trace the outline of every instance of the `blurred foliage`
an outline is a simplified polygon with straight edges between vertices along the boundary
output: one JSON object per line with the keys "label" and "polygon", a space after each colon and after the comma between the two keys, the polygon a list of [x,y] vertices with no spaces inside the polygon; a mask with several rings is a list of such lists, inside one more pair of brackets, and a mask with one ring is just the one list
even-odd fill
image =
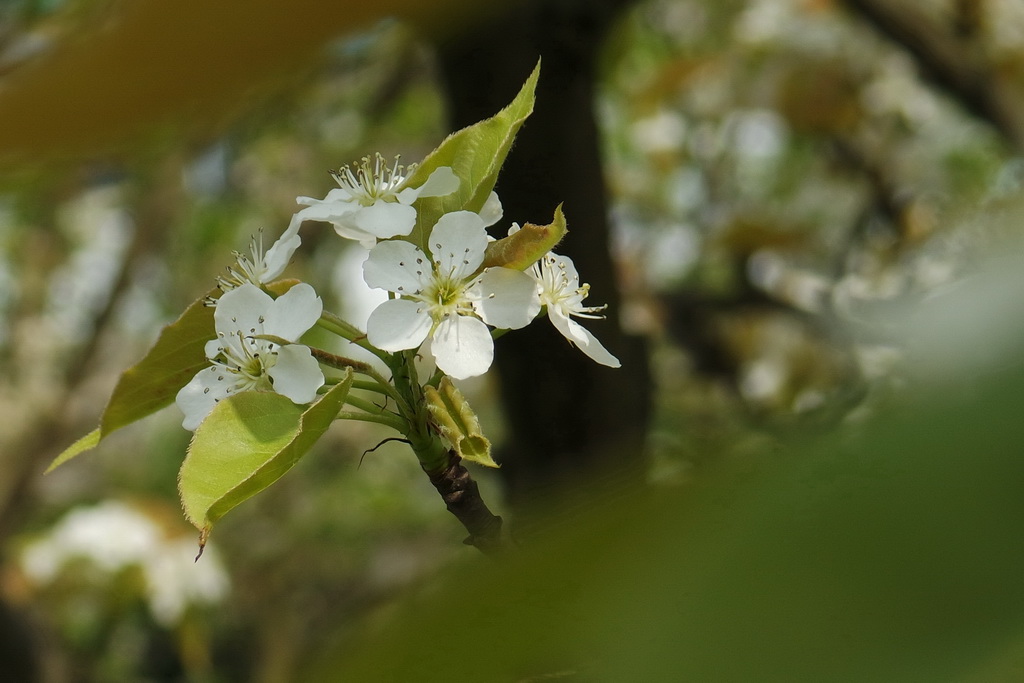
{"label": "blurred foliage", "polygon": [[[148,0],[120,15],[125,3],[21,0],[0,4],[0,408],[0,618],[8,602],[26,617],[47,680],[262,680],[429,680],[430,663],[452,680],[530,680],[530,676],[607,680],[777,680],[1014,680],[1022,668],[1019,524],[1021,515],[1017,374],[987,389],[972,365],[1006,330],[970,338],[930,356],[936,341],[979,324],[956,317],[984,307],[968,299],[945,331],[906,333],[902,325],[943,292],[957,289],[989,254],[1019,252],[1021,150],[895,43],[838,0],[645,0],[622,14],[603,53],[599,101],[625,326],[652,339],[657,416],[649,434],[655,492],[620,491],[609,500],[579,502],[546,537],[530,538],[524,556],[499,565],[457,564],[455,525],[401,443],[367,453],[384,435],[371,426],[349,424],[270,489],[224,520],[214,544],[230,578],[230,595],[217,605],[198,606],[170,628],[148,612],[135,569],[102,582],[80,565],[51,583],[34,579],[20,562],[24,548],[54,529],[67,511],[106,498],[134,499],[174,536],[190,531],[176,510],[175,477],[188,439],[173,411],[111,437],[100,451],[41,480],[40,468],[94,422],[120,371],[141,356],[160,326],[200,295],[260,227],[273,239],[294,211],[296,195],[322,196],[333,184],[326,170],[374,152],[418,160],[449,132],[430,41],[445,30],[471,30],[465,3],[398,2],[326,8],[311,3],[185,4],[177,22]],[[914,4],[932,27],[994,64],[991,81],[1024,83],[1024,18],[1016,2],[931,0]],[[348,285],[361,256],[313,226],[288,274],[319,282],[327,306],[359,319],[368,309]],[[486,382],[466,384],[489,437],[497,442],[504,426]],[[894,417],[922,393],[980,398]],[[500,499],[500,479],[483,477],[488,500]],[[395,600],[416,586],[411,606]],[[1020,319],[1012,307],[995,317]]]}
{"label": "blurred foliage", "polygon": [[948,397],[898,409],[859,434],[831,436],[743,463],[721,466],[689,489],[664,488],[657,492],[615,489],[613,482],[597,481],[592,497],[575,501],[559,524],[520,553],[482,572],[478,563],[466,564],[405,601],[401,609],[342,647],[328,648],[304,673],[303,680],[646,681],[1017,681],[1024,667],[1024,591],[1019,580],[1024,563],[1018,528],[1024,517],[1021,404],[1020,336],[1016,338],[1016,359],[998,380],[990,376],[971,401]]}
{"label": "blurred foliage", "polygon": [[[664,341],[654,355],[661,400],[652,446],[664,472],[682,473],[729,452],[761,449],[781,429],[828,428],[899,383],[901,351],[875,313],[896,301],[918,298],[960,276],[993,242],[978,233],[976,212],[1017,191],[1014,152],[993,130],[922,81],[908,55],[828,2],[751,2],[723,6],[667,0],[640,4],[619,26],[606,55],[604,90],[599,106],[605,122],[608,176],[614,192],[617,243],[626,293],[633,305],[623,313],[625,322]],[[985,2],[989,27],[1003,21],[1023,25],[1015,10]]]}

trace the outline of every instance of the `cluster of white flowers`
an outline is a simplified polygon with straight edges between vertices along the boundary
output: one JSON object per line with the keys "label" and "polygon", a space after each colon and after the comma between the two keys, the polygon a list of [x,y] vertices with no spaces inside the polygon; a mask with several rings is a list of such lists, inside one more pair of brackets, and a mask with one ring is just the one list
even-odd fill
{"label": "cluster of white flowers", "polygon": [[[270,335],[295,343],[320,317],[321,302],[309,285],[297,285],[276,301],[258,288],[279,276],[301,242],[298,227],[307,220],[331,223],[340,236],[357,241],[370,252],[362,268],[367,286],[391,292],[391,297],[374,310],[367,321],[367,339],[373,346],[389,353],[425,347],[441,371],[459,380],[485,373],[493,361],[492,329],[518,329],[530,323],[544,307],[555,328],[596,363],[619,368],[619,361],[572,317],[598,318],[603,308],[583,305],[590,286],[581,283],[572,259],[549,252],[525,271],[499,266],[482,268],[490,238],[485,229],[502,218],[502,206],[493,191],[480,212],[456,211],[442,215],[430,231],[425,250],[402,238],[409,236],[417,223],[416,200],[426,197],[443,197],[459,190],[460,181],[450,167],[437,167],[419,187],[408,186],[409,170],[396,163],[389,167],[380,155],[332,174],[339,186],[320,199],[299,196],[298,203],[305,206],[294,215],[285,233],[264,255],[261,243],[253,241],[251,257],[236,254],[237,264],[219,284],[226,293],[216,302],[215,320],[218,337],[206,346],[212,366],[200,372],[178,395],[177,402],[185,414],[184,427],[194,430],[219,399],[246,389],[272,389],[299,403],[311,402],[325,380],[308,348],[296,343],[283,346],[266,340]],[[510,235],[519,229],[514,223]]]}

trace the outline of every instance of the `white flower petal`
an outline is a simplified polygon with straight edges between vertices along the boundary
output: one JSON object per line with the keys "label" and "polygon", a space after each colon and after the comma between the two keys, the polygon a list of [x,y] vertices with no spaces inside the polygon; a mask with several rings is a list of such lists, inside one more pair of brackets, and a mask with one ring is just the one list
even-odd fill
{"label": "white flower petal", "polygon": [[279,277],[287,266],[295,252],[301,244],[301,238],[298,233],[302,221],[296,213],[292,218],[287,229],[265,254],[262,265],[263,271],[259,278],[261,283],[267,283]]}
{"label": "white flower petal", "polygon": [[185,415],[183,426],[193,431],[210,412],[218,400],[234,393],[255,389],[269,389],[274,382],[277,391],[298,403],[307,403],[313,400],[324,379],[318,364],[307,347],[299,345],[281,347],[274,358],[268,353],[275,345],[268,341],[253,338],[265,334],[296,340],[317,321],[322,311],[322,303],[311,286],[301,282],[275,300],[254,285],[247,283],[225,293],[219,300],[214,315],[218,338],[207,342],[204,349],[207,357],[214,359],[223,352],[225,359],[199,372],[176,396],[176,403]]}
{"label": "white flower petal", "polygon": [[371,251],[363,265],[363,279],[369,287],[401,293],[414,293],[425,287],[432,275],[431,265],[421,250],[411,243],[399,240],[378,243]]}
{"label": "white flower petal", "polygon": [[264,312],[263,334],[278,336],[291,341],[296,341],[315,324],[322,314],[323,306],[322,301],[313,288],[308,283],[299,283],[268,305]]}
{"label": "white flower petal", "polygon": [[367,337],[370,343],[379,349],[390,352],[416,348],[422,343],[430,331],[432,324],[429,314],[417,302],[403,299],[393,299],[383,303],[372,312],[367,321]]}
{"label": "white flower petal", "polygon": [[386,239],[398,236],[408,235],[416,224],[416,210],[403,204],[377,200],[371,206],[365,207],[349,216],[349,221],[351,225],[380,239]]}
{"label": "white flower petal", "polygon": [[548,307],[548,317],[557,330],[595,362],[613,368],[619,368],[621,364],[618,359],[605,349],[601,343],[586,329],[571,319],[556,307]]}
{"label": "white flower petal", "polygon": [[488,227],[498,222],[503,217],[503,208],[497,193],[492,191],[479,213],[485,227]]}
{"label": "white flower petal", "polygon": [[478,283],[470,290],[474,297],[479,297],[475,302],[476,310],[487,324],[504,329],[518,329],[527,325],[535,318],[541,308],[535,280],[524,272],[508,268],[496,267],[485,270]]}
{"label": "white flower petal", "polygon": [[317,361],[312,355],[308,347],[301,345],[288,345],[277,350],[277,363],[267,372],[273,382],[274,390],[298,404],[311,403],[316,397],[317,391],[325,382],[324,376]]}
{"label": "white flower petal", "polygon": [[[222,351],[228,363],[236,362],[247,357],[248,353],[253,349],[254,340],[245,338],[241,332],[236,331],[230,334],[226,334],[217,340],[218,344],[217,348],[218,352]],[[209,351],[213,350],[213,344],[208,344],[206,350]],[[262,334],[262,329],[256,329],[254,334]],[[215,360],[217,354],[207,356],[212,360]]]}
{"label": "white flower petal", "polygon": [[296,202],[307,207],[297,212],[300,222],[305,220],[328,221],[333,221],[361,208],[361,205],[353,201],[351,194],[340,188],[335,188],[328,193],[323,200],[310,197],[300,196],[296,198]]}
{"label": "white flower petal", "polygon": [[218,338],[207,341],[204,348],[205,354],[208,359],[214,359],[217,357],[225,343],[222,339]]}
{"label": "white flower petal", "polygon": [[246,283],[225,293],[219,298],[214,313],[215,327],[217,332],[228,337],[235,336],[238,331],[242,331],[246,335],[254,334],[258,330],[262,330],[262,318],[273,302],[272,298],[253,284]]}
{"label": "white flower petal", "polygon": [[421,346],[418,352],[415,356],[414,364],[419,377],[431,377],[437,370],[437,364],[432,352],[432,341],[429,336]]}
{"label": "white flower petal", "polygon": [[493,342],[488,328],[482,321],[470,316],[452,316],[440,323],[432,338],[431,349],[439,368],[449,375],[457,379],[463,379],[484,374],[489,368],[493,360]]}
{"label": "white flower petal", "polygon": [[368,250],[373,248],[377,241],[377,237],[371,233],[365,231],[354,226],[347,217],[333,222],[334,230],[340,237],[358,242],[364,248]]}
{"label": "white flower petal", "polygon": [[549,252],[549,255],[554,258],[557,263],[558,270],[563,273],[568,283],[568,286],[574,289],[579,286],[579,275],[573,261],[570,257]]}
{"label": "white flower petal", "polygon": [[330,191],[324,200],[301,196],[296,199],[297,203],[307,205],[293,216],[293,220],[300,224],[307,220],[332,223],[338,235],[344,238],[358,241],[366,248],[370,248],[375,244],[377,236],[358,227],[354,222],[354,216],[364,208],[348,191],[338,188]]}
{"label": "white flower petal", "polygon": [[344,238],[359,241],[365,248],[371,248],[376,241],[375,236],[356,227],[351,220],[351,215],[363,207],[356,203],[327,202],[306,197],[298,197],[297,202],[302,203],[308,203],[308,207],[298,211],[292,218],[300,224],[307,220],[331,223],[338,235]]}
{"label": "white flower petal", "polygon": [[420,197],[428,197],[445,196],[459,189],[461,182],[450,167],[444,166],[434,170],[423,184],[417,188],[405,188],[396,195],[400,203],[408,205]]}
{"label": "white flower petal", "polygon": [[237,383],[232,376],[225,376],[220,367],[212,366],[199,371],[187,385],[180,389],[175,398],[175,402],[184,415],[182,426],[189,431],[194,431],[205,418],[213,409],[217,401],[225,397],[235,389]]}
{"label": "white flower petal", "polygon": [[453,277],[462,279],[472,275],[482,263],[488,242],[482,219],[478,214],[467,211],[458,211],[444,214],[437,222],[431,232],[428,245],[438,266],[438,271],[446,274],[451,273]]}

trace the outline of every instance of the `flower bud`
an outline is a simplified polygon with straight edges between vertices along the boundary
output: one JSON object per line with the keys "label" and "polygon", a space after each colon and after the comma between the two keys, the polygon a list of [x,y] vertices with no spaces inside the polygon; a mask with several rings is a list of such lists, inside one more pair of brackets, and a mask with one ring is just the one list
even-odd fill
{"label": "flower bud", "polygon": [[504,267],[521,271],[527,269],[555,247],[567,232],[565,219],[560,204],[556,209],[551,225],[540,226],[527,223],[518,231],[502,239],[489,244],[486,251],[483,267]]}
{"label": "flower bud", "polygon": [[429,385],[424,387],[424,394],[428,411],[433,425],[456,453],[461,458],[489,467],[499,467],[490,454],[491,443],[481,432],[478,418],[462,394],[454,385],[449,377],[443,376],[437,389]]}

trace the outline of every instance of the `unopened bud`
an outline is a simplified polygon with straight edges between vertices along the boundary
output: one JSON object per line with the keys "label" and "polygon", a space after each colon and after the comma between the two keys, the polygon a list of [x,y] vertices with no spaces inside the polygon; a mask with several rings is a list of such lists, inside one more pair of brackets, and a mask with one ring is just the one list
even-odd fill
{"label": "unopened bud", "polygon": [[551,224],[542,226],[527,223],[518,231],[507,237],[489,244],[486,250],[483,267],[504,267],[521,271],[527,269],[555,247],[567,232],[565,218],[559,205],[556,210]]}
{"label": "unopened bud", "polygon": [[434,426],[459,457],[489,467],[499,467],[490,454],[491,446],[489,440],[482,434],[478,418],[462,394],[454,385],[448,376],[441,378],[438,389],[428,385],[424,387],[427,408]]}

